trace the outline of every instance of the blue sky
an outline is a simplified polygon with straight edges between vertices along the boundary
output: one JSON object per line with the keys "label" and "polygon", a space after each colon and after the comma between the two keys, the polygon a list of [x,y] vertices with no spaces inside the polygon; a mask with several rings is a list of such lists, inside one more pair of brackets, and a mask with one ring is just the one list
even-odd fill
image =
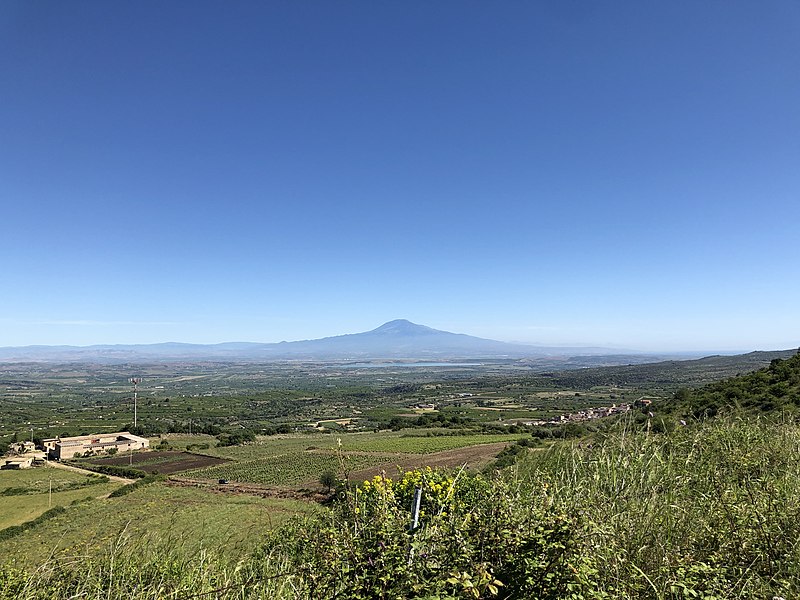
{"label": "blue sky", "polygon": [[393,2],[33,2],[9,0],[0,7],[0,345],[299,340],[371,329],[393,317],[494,339],[549,344],[600,344],[647,350],[748,350],[800,347],[800,5],[796,2]]}

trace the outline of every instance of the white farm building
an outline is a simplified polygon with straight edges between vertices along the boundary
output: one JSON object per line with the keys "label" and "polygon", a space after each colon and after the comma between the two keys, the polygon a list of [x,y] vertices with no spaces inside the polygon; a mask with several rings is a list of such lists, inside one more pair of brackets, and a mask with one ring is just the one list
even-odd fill
{"label": "white farm building", "polygon": [[96,434],[72,437],[46,439],[41,442],[49,458],[58,460],[71,458],[78,454],[107,452],[111,449],[116,448],[118,452],[144,449],[149,447],[149,440],[127,432]]}

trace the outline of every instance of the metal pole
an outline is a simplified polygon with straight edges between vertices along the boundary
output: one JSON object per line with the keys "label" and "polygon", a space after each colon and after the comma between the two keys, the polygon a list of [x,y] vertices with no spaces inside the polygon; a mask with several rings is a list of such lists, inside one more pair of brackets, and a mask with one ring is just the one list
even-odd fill
{"label": "metal pole", "polygon": [[138,398],[137,391],[138,393],[137,385],[143,380],[139,377],[133,377],[128,380],[134,385],[134,428],[137,427],[138,422],[137,419],[137,402]]}
{"label": "metal pole", "polygon": [[48,507],[49,509],[52,505],[52,477],[50,477],[49,482],[49,500]]}
{"label": "metal pole", "polygon": [[422,490],[419,486],[415,490],[413,499],[412,504],[412,523],[410,529],[413,532],[419,525],[419,518]]}

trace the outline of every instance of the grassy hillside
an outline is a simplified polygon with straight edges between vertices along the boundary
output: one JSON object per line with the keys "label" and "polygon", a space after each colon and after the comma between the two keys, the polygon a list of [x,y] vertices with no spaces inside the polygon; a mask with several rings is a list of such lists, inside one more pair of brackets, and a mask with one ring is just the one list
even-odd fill
{"label": "grassy hillside", "polygon": [[749,412],[759,412],[764,413],[778,411],[796,412],[800,408],[800,352],[786,359],[774,358],[767,367],[748,374],[717,382],[695,390],[680,389],[673,400],[664,404],[666,409],[696,417],[713,416],[726,409],[742,409]]}
{"label": "grassy hillside", "polygon": [[[105,477],[92,476],[53,467],[43,467],[29,470],[0,470],[0,530],[10,526],[18,525],[37,517],[52,507],[65,506],[77,501],[104,496],[120,487],[120,483],[111,482]],[[49,494],[52,483],[52,495]]]}
{"label": "grassy hillside", "polygon": [[[12,561],[22,566],[36,567],[52,555],[58,560],[71,560],[75,557],[99,557],[110,553],[118,546],[126,546],[131,540],[142,547],[147,544],[179,550],[187,557],[204,548],[223,548],[225,556],[233,556],[252,551],[266,531],[299,514],[310,514],[320,509],[312,503],[286,499],[263,498],[246,495],[227,496],[192,487],[179,487],[163,483],[154,483],[123,496],[81,502],[67,506],[65,511],[27,531],[3,542],[1,563]],[[41,498],[47,504],[45,493]]]}
{"label": "grassy hillside", "polygon": [[[800,427],[795,423],[724,417],[657,435],[636,428],[617,431],[598,444],[564,443],[528,454],[510,471],[482,476],[459,472],[414,471],[392,482],[379,477],[346,495],[333,508],[303,521],[289,521],[277,529],[248,528],[247,545],[237,557],[226,556],[213,539],[190,546],[176,544],[164,495],[173,492],[154,486],[128,495],[131,526],[138,526],[133,514],[162,520],[144,536],[114,534],[102,553],[85,558],[81,549],[23,572],[12,567],[0,567],[0,598],[26,599],[64,597],[123,599],[210,597],[227,599],[364,598],[670,599],[793,598],[800,593]],[[421,527],[410,533],[410,495],[417,486],[423,489]],[[215,525],[219,518],[193,513],[184,523]],[[71,520],[71,529],[95,531],[89,514],[81,521]],[[55,538],[54,519],[33,535]],[[228,511],[232,528],[240,509],[218,506],[213,510]]]}

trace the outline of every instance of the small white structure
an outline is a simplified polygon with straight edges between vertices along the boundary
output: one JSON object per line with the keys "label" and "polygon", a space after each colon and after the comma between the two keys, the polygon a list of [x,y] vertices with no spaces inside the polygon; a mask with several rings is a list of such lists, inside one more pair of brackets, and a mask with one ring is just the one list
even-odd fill
{"label": "small white structure", "polygon": [[114,448],[119,452],[123,452],[144,449],[149,447],[149,440],[127,432],[96,434],[81,436],[61,438],[51,438],[43,440],[43,446],[49,458],[59,460],[72,458],[77,454],[107,452]]}
{"label": "small white structure", "polygon": [[34,442],[30,441],[24,441],[20,442],[11,443],[9,447],[11,451],[18,454],[22,454],[35,451],[35,446]]}
{"label": "small white structure", "polygon": [[15,457],[11,458],[8,458],[2,468],[5,469],[24,469],[31,468],[33,461],[33,457]]}

